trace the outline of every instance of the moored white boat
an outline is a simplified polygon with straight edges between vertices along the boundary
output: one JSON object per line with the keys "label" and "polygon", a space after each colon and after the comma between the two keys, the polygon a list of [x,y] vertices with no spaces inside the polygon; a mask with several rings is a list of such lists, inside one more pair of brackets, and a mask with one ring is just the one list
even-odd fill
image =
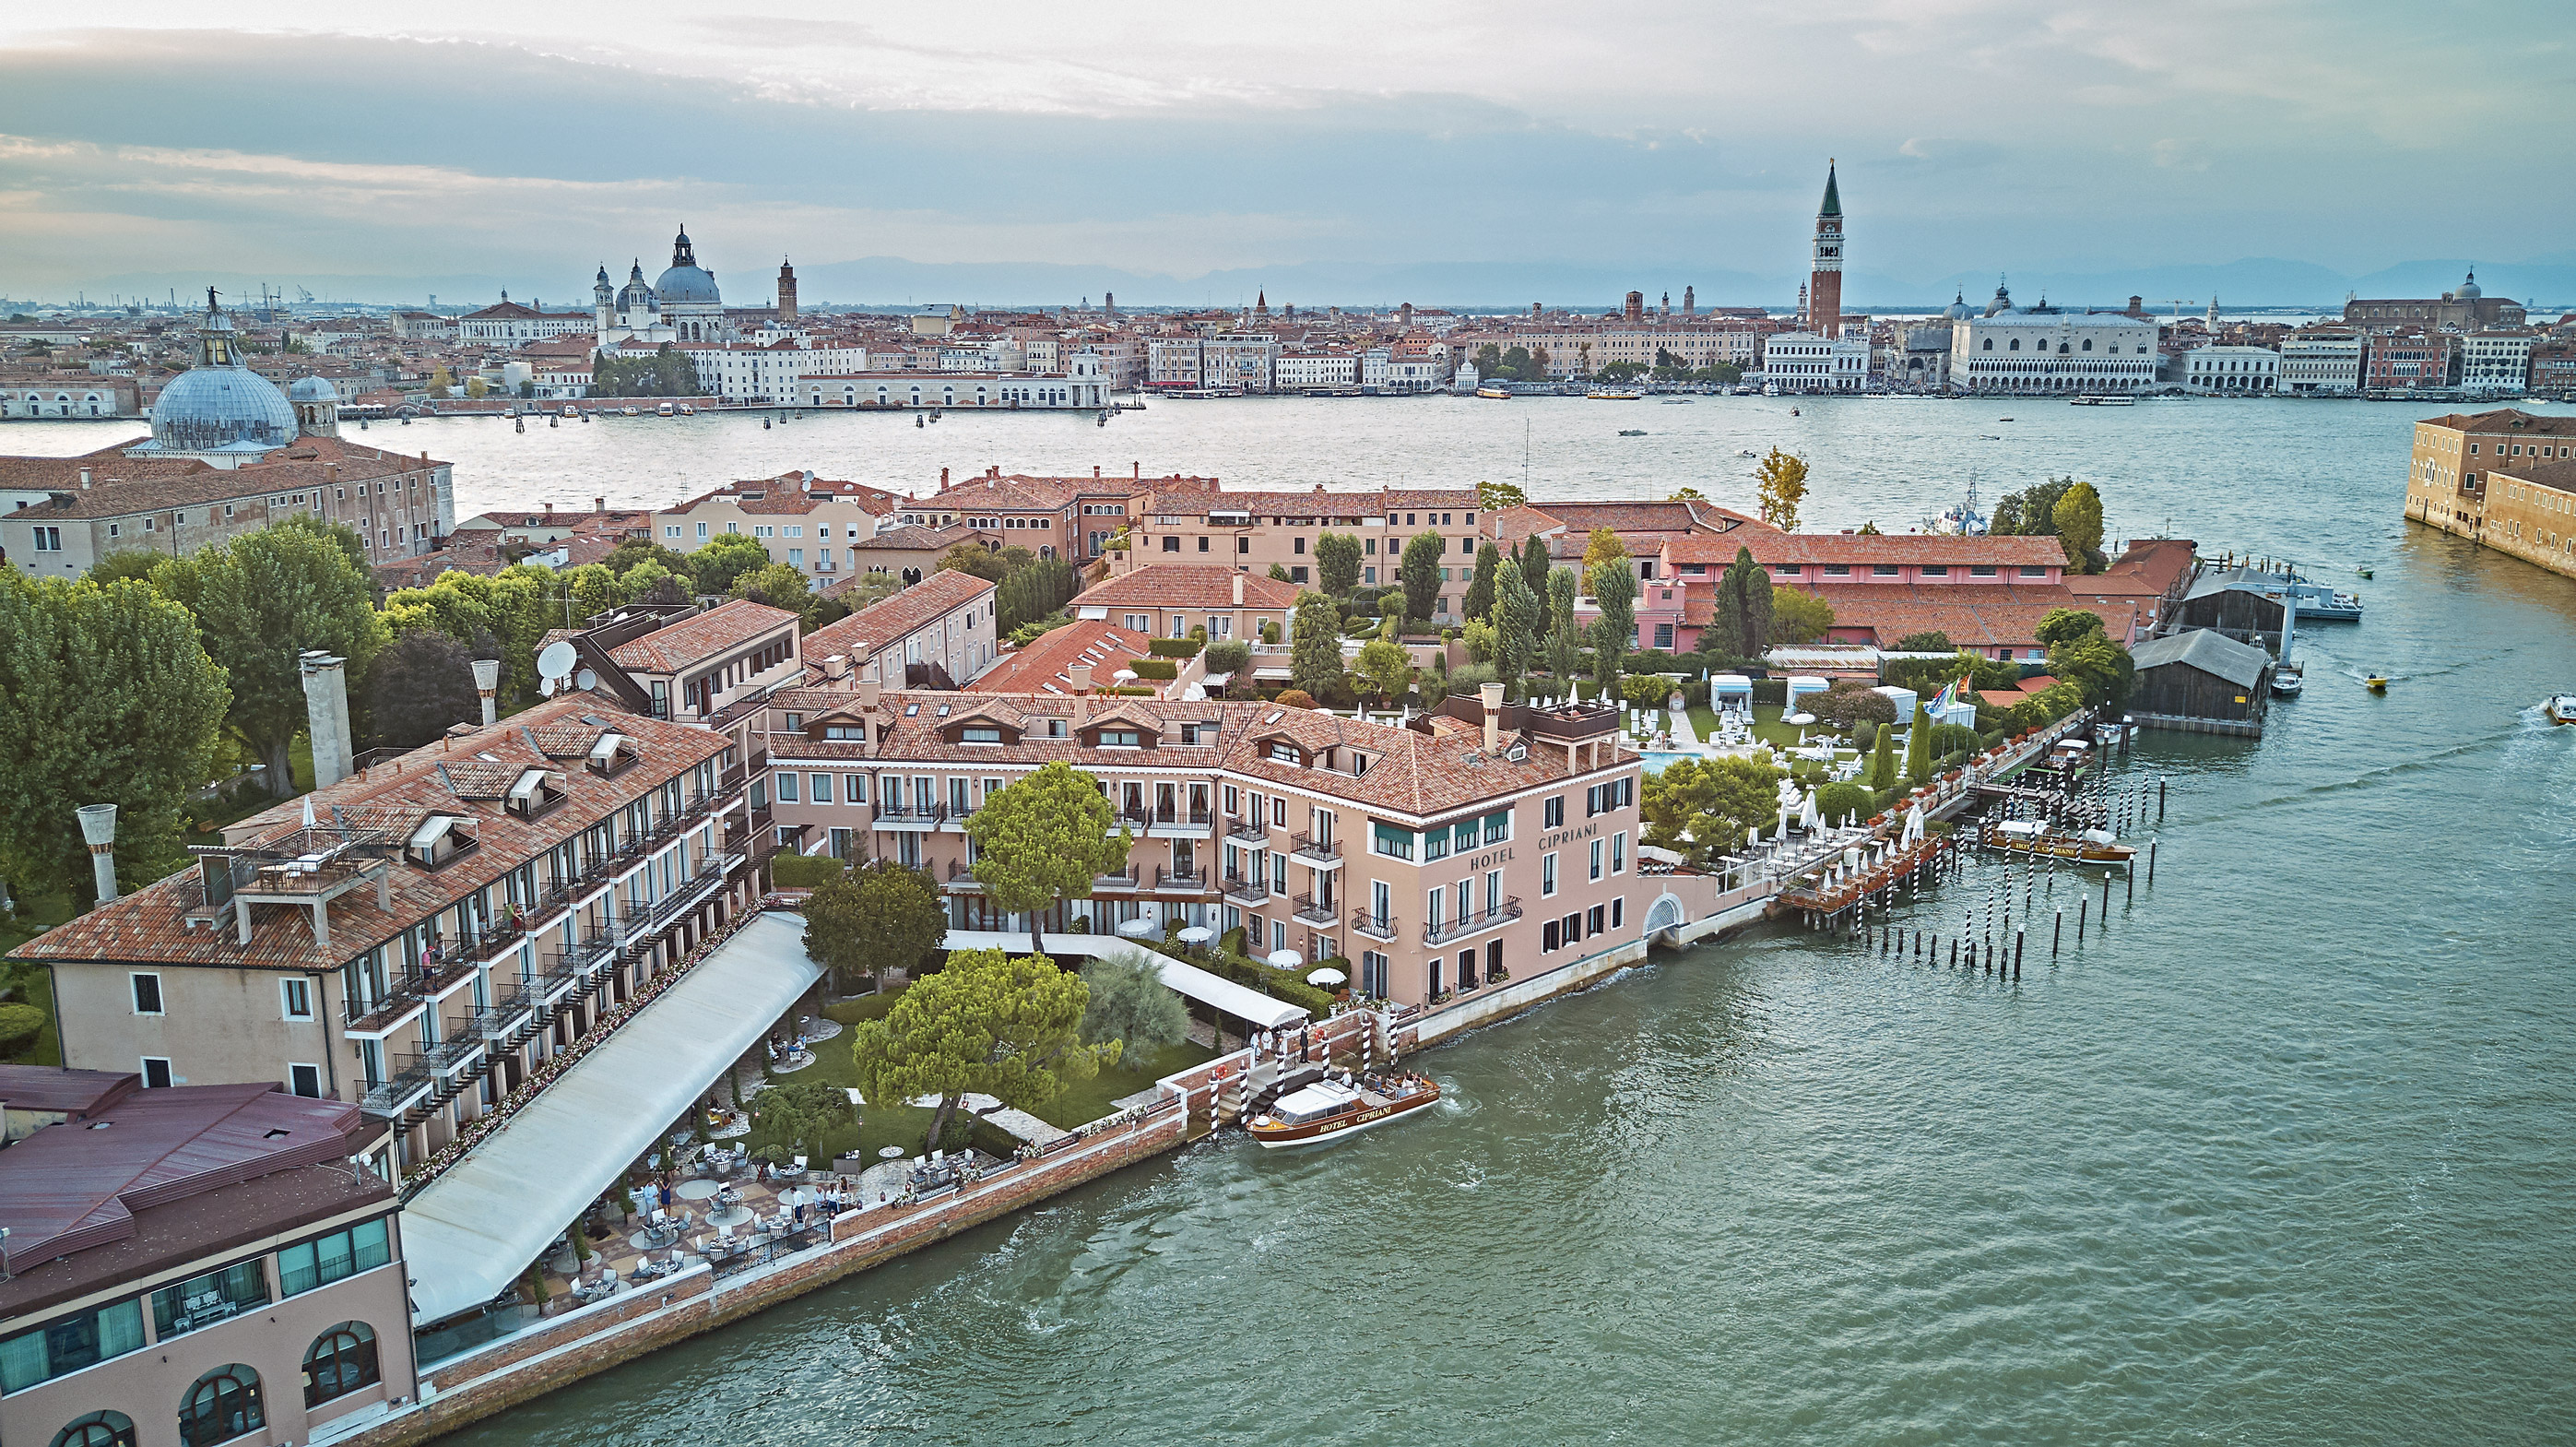
{"label": "moored white boat", "polygon": [[1246,1124],[1250,1135],[1265,1148],[1280,1148],[1321,1143],[1372,1128],[1437,1103],[1441,1094],[1439,1085],[1424,1075],[1404,1074],[1353,1078],[1346,1072],[1340,1079],[1329,1077],[1286,1094]]}

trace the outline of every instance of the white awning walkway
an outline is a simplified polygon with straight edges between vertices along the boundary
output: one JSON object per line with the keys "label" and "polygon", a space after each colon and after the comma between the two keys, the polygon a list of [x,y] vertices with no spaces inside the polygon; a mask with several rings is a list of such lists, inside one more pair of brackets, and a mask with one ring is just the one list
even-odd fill
{"label": "white awning walkway", "polygon": [[[1210,972],[1116,936],[1050,931],[1041,936],[1049,955],[1077,954],[1100,958],[1144,957],[1159,966],[1163,983],[1181,995],[1258,1026],[1272,1029],[1306,1022],[1310,1018],[1304,1008],[1284,1002]],[[947,950],[1000,948],[1014,955],[1029,954],[1033,943],[1027,931],[998,932],[951,929],[943,944]]]}
{"label": "white awning walkway", "polygon": [[416,1322],[425,1323],[479,1307],[510,1286],[579,1213],[620,1179],[626,1167],[654,1147],[662,1132],[768,1031],[821,976],[802,945],[802,916],[769,912],[753,920],[555,1081],[506,1125],[404,1206],[400,1223]]}

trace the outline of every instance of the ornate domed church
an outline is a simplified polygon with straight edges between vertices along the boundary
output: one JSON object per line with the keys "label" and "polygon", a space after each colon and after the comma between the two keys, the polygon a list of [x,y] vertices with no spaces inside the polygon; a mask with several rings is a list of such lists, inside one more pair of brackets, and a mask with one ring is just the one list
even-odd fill
{"label": "ornate domed church", "polygon": [[671,263],[652,284],[645,283],[638,260],[631,265],[629,278],[623,287],[613,287],[603,264],[594,282],[594,307],[599,342],[603,347],[623,343],[720,343],[738,340],[738,330],[726,318],[715,276],[696,262],[693,243],[683,227],[674,239]]}

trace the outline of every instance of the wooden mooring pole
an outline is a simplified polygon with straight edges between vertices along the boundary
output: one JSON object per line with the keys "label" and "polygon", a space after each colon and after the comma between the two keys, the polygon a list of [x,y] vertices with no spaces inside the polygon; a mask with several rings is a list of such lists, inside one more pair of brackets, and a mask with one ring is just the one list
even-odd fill
{"label": "wooden mooring pole", "polygon": [[2152,886],[2154,875],[2158,841],[2151,839],[2148,866],[2148,883]]}
{"label": "wooden mooring pole", "polygon": [[2012,961],[2012,978],[2019,980],[2021,976],[2021,971],[2025,942],[2025,932],[2017,930],[2014,935],[2014,949]]}
{"label": "wooden mooring pole", "polygon": [[2058,956],[2062,947],[2063,925],[2063,910],[2060,906],[2056,911],[2051,951],[2052,960]]}

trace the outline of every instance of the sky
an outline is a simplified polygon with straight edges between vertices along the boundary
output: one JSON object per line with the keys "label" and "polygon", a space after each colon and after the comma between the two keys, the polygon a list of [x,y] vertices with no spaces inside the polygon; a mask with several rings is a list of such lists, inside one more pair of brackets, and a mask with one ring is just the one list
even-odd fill
{"label": "sky", "polygon": [[2474,260],[2490,290],[2576,289],[2575,197],[2556,124],[2576,98],[2568,5],[2176,0],[2147,5],[1988,0],[1802,0],[1802,4],[1310,3],[1289,7],[999,1],[872,11],[810,0],[751,0],[741,9],[602,3],[295,6],[240,0],[222,7],[130,0],[117,6],[0,9],[0,295],[49,298],[254,277],[370,301],[489,290],[584,302],[595,267],[659,269],[682,221],[734,301],[763,301],[779,257],[796,259],[807,300],[1070,300],[1114,288],[1130,303],[1276,301],[1597,302],[1630,285],[1729,305],[1791,302],[1829,156],[1840,164],[1854,304],[1907,300],[2011,273],[2018,296],[2049,283],[2099,292],[2229,284],[2329,300],[2355,280],[2444,279]]}

